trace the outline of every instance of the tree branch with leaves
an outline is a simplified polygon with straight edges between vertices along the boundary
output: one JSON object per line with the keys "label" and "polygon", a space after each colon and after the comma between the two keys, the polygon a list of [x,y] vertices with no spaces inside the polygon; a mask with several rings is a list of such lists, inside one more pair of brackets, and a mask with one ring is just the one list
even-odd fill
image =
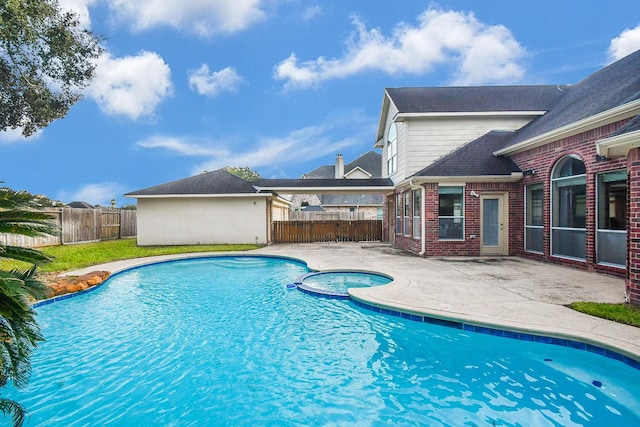
{"label": "tree branch with leaves", "polygon": [[61,11],[57,0],[0,0],[0,131],[21,128],[24,136],[28,136],[57,119],[64,117],[72,105],[82,98],[82,91],[90,82],[94,75],[95,61],[102,52],[101,41],[89,31],[82,28],[75,14]]}

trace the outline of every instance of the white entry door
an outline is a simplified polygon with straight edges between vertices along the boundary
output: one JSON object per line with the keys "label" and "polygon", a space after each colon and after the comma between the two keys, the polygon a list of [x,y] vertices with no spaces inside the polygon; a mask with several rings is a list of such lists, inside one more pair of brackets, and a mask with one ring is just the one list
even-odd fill
{"label": "white entry door", "polygon": [[481,209],[480,213],[481,241],[481,255],[508,255],[508,193],[502,193],[500,194],[482,194],[480,200]]}

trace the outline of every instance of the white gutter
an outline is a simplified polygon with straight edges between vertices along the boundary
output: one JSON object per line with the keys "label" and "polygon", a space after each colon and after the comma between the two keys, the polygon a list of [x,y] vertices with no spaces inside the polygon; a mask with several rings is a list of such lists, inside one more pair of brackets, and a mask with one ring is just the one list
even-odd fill
{"label": "white gutter", "polygon": [[448,117],[473,117],[506,116],[543,116],[547,111],[539,110],[541,111],[489,111],[467,112],[426,112],[404,113],[397,113],[393,119],[396,122],[400,122],[409,119],[429,118]]}
{"label": "white gutter", "polygon": [[265,190],[285,194],[309,194],[313,193],[326,194],[363,194],[367,193],[374,194],[385,194],[394,191],[394,186],[360,186],[328,187],[301,187],[297,186],[291,187],[262,187],[254,186],[258,192]]}
{"label": "white gutter", "polygon": [[406,179],[396,184],[396,188],[415,184],[419,185],[427,183],[443,183],[450,184],[482,182],[515,182],[520,181],[523,177],[523,172],[513,172],[509,175],[464,176],[415,176],[409,179]]}
{"label": "white gutter", "polygon": [[263,197],[274,196],[274,193],[232,193],[228,194],[172,194],[150,195],[134,195],[126,194],[123,196],[129,198],[142,199],[172,198],[230,198],[228,197],[237,198],[248,198]]}
{"label": "white gutter", "polygon": [[422,219],[421,228],[421,250],[419,254],[421,256],[425,255],[426,249],[426,240],[425,236],[426,228],[425,205],[425,199],[426,191],[424,186],[421,186],[421,215]]}
{"label": "white gutter", "polygon": [[640,147],[640,130],[639,130],[603,139],[596,143],[597,153],[598,155],[609,158],[622,157],[626,157],[631,149]]}
{"label": "white gutter", "polygon": [[607,124],[630,118],[640,114],[640,99],[622,105],[571,123],[497,151],[492,154],[497,155],[510,155],[547,144],[564,138],[579,133],[603,126]]}

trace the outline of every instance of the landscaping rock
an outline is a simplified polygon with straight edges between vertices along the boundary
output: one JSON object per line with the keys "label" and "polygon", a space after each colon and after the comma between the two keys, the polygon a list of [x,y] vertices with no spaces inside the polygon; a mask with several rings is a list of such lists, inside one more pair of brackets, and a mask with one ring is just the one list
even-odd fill
{"label": "landscaping rock", "polygon": [[50,298],[76,292],[82,291],[101,284],[110,276],[110,272],[106,271],[94,271],[81,276],[65,276],[45,277],[42,281],[46,284],[49,289],[47,298]]}

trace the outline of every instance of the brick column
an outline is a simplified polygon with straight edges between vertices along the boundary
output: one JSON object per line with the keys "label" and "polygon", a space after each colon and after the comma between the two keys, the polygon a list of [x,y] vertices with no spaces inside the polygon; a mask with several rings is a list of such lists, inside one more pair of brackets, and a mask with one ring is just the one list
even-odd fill
{"label": "brick column", "polygon": [[627,233],[627,264],[626,293],[631,303],[636,305],[640,305],[640,148],[634,148],[629,153],[627,157],[628,186]]}

